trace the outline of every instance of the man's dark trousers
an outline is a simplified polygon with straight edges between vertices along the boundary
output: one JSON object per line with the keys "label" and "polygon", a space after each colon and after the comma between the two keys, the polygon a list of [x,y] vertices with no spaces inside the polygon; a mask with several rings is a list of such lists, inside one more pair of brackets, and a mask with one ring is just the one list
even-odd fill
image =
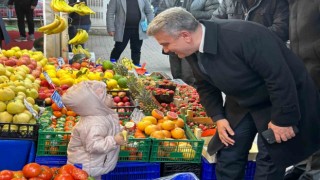
{"label": "man's dark trousers", "polygon": [[125,28],[122,42],[115,42],[115,45],[111,53],[110,59],[113,59],[118,60],[122,52],[123,52],[127,45],[130,39],[131,56],[131,60],[132,59],[134,64],[137,65],[141,64],[140,63],[141,49],[143,41],[139,39],[139,29],[137,28]]}
{"label": "man's dark trousers", "polygon": [[[252,116],[248,113],[241,121],[237,127],[233,129],[236,134],[231,138],[235,140],[235,144],[233,146],[231,145],[220,150],[217,154],[217,159],[216,174],[218,180],[240,180],[244,179],[245,171],[245,167],[247,163],[248,159],[248,153],[251,148],[254,139],[257,132]],[[270,157],[266,149],[260,136],[258,136],[258,144],[259,152],[256,158],[256,165],[255,180],[282,180],[285,173],[285,169],[281,169],[275,166]]]}
{"label": "man's dark trousers", "polygon": [[25,16],[27,21],[28,27],[28,33],[29,35],[34,34],[34,18],[33,20],[34,11],[35,10],[31,9],[31,6],[27,6],[23,4],[21,4],[15,3],[15,9],[17,17],[18,23],[19,32],[21,37],[26,37],[25,24]]}

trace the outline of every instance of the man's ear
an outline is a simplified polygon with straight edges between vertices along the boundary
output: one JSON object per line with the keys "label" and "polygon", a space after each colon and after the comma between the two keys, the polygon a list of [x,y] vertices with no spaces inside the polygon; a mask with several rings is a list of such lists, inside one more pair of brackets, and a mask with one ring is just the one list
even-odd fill
{"label": "man's ear", "polygon": [[186,42],[191,42],[192,40],[191,33],[187,31],[184,30],[180,32],[180,36],[184,39],[185,39]]}

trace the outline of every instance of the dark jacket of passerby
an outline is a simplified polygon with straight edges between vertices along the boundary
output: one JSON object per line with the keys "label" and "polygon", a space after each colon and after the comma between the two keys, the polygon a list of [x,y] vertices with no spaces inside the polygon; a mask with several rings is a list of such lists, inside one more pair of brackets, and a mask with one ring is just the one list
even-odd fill
{"label": "dark jacket of passerby", "polygon": [[[69,14],[69,20],[71,25],[79,26],[80,25],[91,25],[90,15],[86,15],[82,16],[74,12]],[[76,2],[77,4],[77,0],[69,0],[69,3],[72,7]],[[87,0],[80,0],[80,2],[85,2],[86,6],[87,4]]]}
{"label": "dark jacket of passerby", "polygon": [[320,91],[320,1],[318,0],[313,1],[301,0],[289,0],[290,14],[290,26],[289,30],[290,34],[290,42],[291,50],[300,57],[303,61],[309,73],[310,73],[318,88]]}
{"label": "dark jacket of passerby", "polygon": [[[287,0],[255,0],[257,1],[251,0],[223,0],[220,5],[218,9],[213,13],[213,17],[224,19],[239,19],[256,22],[265,26],[276,34],[284,41],[287,41],[289,37],[289,6]],[[249,2],[254,2],[250,5]]]}
{"label": "dark jacket of passerby", "polygon": [[9,0],[8,3],[8,5],[26,5],[37,6],[38,0]]}
{"label": "dark jacket of passerby", "polygon": [[0,13],[0,47],[1,49],[2,41],[3,39],[7,45],[8,42],[9,44],[10,38],[10,37],[5,27],[5,24],[1,15]]}

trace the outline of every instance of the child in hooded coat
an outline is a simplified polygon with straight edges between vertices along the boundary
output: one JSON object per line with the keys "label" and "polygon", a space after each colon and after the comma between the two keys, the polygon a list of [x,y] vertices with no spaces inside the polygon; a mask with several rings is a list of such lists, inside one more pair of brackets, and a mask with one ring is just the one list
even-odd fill
{"label": "child in hooded coat", "polygon": [[67,151],[68,157],[68,163],[73,164],[82,164],[82,169],[86,171],[91,176],[95,177],[95,179],[100,179],[100,176],[109,172],[115,168],[118,158],[118,154],[120,149],[119,145],[123,145],[125,142],[123,137],[120,132],[119,118],[116,112],[110,108],[113,103],[112,95],[107,95],[105,83],[97,81],[84,81],[75,85],[74,85],[66,91],[62,98],[64,105],[70,108],[80,116],[80,119],[73,129]]}

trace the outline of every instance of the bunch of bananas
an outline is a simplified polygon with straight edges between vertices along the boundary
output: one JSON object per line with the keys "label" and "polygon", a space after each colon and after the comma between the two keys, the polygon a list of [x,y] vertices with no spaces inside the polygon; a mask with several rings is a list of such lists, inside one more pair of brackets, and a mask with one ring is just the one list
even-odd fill
{"label": "bunch of bananas", "polygon": [[128,70],[133,70],[131,69],[135,68],[135,66],[132,60],[126,57],[124,57],[118,61],[120,63],[124,65]]}
{"label": "bunch of bananas", "polygon": [[56,12],[63,12],[70,13],[75,12],[75,8],[67,4],[65,0],[51,0],[50,7]]}
{"label": "bunch of bananas", "polygon": [[68,43],[74,45],[83,44],[87,41],[89,37],[88,33],[84,30],[82,29],[78,29],[77,33],[73,39],[72,37],[71,41],[70,39]]}
{"label": "bunch of bananas", "polygon": [[89,49],[83,49],[82,45],[73,45],[72,48],[72,52],[74,55],[77,54],[83,54],[87,57],[86,58],[90,59],[91,55],[89,51],[87,50]]}
{"label": "bunch of bananas", "polygon": [[47,34],[47,35],[60,33],[66,29],[68,24],[66,19],[63,17],[61,17],[57,15],[55,15],[54,21],[51,23],[47,25],[45,25],[39,28],[38,31]]}
{"label": "bunch of bananas", "polygon": [[73,12],[75,12],[82,16],[91,14],[95,14],[95,12],[86,5],[85,2],[81,2],[76,4],[72,7],[76,10]]}

